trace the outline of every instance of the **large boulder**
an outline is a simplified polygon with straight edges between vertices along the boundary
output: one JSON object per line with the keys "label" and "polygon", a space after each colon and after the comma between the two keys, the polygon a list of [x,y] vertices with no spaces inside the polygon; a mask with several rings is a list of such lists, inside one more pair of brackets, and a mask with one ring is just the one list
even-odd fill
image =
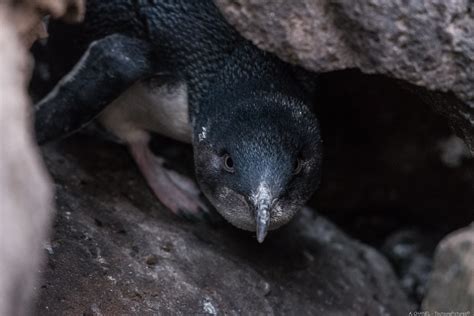
{"label": "large boulder", "polygon": [[445,1],[441,0],[407,1],[383,1],[317,0],[313,1],[303,0],[288,1],[282,0],[215,0],[225,17],[246,37],[263,49],[273,52],[283,59],[318,72],[325,72],[349,68],[358,68],[366,73],[387,75],[394,78],[401,79],[410,84],[409,88],[415,90],[438,111],[444,113],[454,128],[466,141],[474,154],[474,12],[474,4],[468,0]]}
{"label": "large boulder", "polygon": [[42,315],[72,314],[97,315],[139,314],[218,315],[257,314],[263,315],[284,314],[307,315],[405,315],[413,308],[405,297],[395,276],[386,260],[373,249],[350,238],[325,219],[306,208],[287,228],[271,233],[262,245],[257,242],[251,233],[238,230],[220,220],[204,223],[190,223],[176,217],[163,207],[150,192],[123,147],[87,138],[76,137],[44,149],[47,164],[55,181],[58,215],[54,227],[55,233],[50,243],[45,247],[49,260],[44,269],[44,280],[39,288],[38,313]]}

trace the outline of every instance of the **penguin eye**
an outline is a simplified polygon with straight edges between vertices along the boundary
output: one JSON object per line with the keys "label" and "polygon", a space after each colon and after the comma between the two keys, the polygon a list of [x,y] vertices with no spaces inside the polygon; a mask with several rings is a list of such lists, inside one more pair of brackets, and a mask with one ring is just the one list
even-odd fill
{"label": "penguin eye", "polygon": [[230,173],[234,173],[234,164],[233,160],[228,153],[223,156],[223,160],[224,170],[225,170]]}
{"label": "penguin eye", "polygon": [[297,158],[295,164],[293,172],[294,175],[298,175],[302,170],[303,166],[303,162],[301,158]]}

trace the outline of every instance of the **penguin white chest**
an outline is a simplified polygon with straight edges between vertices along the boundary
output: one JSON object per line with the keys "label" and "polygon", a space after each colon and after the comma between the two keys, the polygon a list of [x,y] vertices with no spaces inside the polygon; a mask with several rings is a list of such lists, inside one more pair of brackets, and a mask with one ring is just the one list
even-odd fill
{"label": "penguin white chest", "polygon": [[121,139],[127,142],[131,142],[136,141],[148,134],[147,132],[154,132],[180,141],[189,143],[191,142],[192,132],[189,120],[187,89],[186,84],[182,83],[173,85],[164,85],[157,87],[151,87],[146,83],[140,82],[135,84],[109,105],[100,116],[100,120],[103,125],[114,134]]}

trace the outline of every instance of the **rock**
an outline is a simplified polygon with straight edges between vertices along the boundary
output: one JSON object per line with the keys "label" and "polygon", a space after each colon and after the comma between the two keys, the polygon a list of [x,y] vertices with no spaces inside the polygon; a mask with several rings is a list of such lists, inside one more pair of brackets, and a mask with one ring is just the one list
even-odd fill
{"label": "rock", "polygon": [[[455,129],[465,139],[474,155],[474,92],[472,88],[474,79],[474,3],[469,0],[444,1],[440,0],[410,1],[376,1],[322,0],[314,1],[298,0],[292,1],[278,0],[274,1],[256,0],[215,0],[222,13],[242,34],[261,48],[273,52],[283,59],[317,72],[325,72],[356,67],[366,73],[387,75],[411,83],[411,88],[415,90],[436,109],[446,115]],[[432,92],[417,87],[423,87],[439,92]]]}
{"label": "rock", "polygon": [[38,291],[37,313],[43,315],[71,314],[100,315],[135,314],[139,315],[158,314],[192,315],[197,314],[222,315],[252,314],[261,315],[286,314],[309,315],[405,315],[413,308],[403,293],[392,270],[384,258],[373,249],[349,238],[328,221],[307,209],[288,226],[270,234],[262,245],[250,233],[236,229],[222,221],[210,223],[191,223],[175,217],[161,206],[150,192],[123,148],[113,144],[77,136],[53,146],[44,147],[46,161],[56,183],[58,215],[54,226],[55,232],[47,251],[49,260],[44,269],[44,280]]}
{"label": "rock", "polygon": [[427,282],[432,268],[433,238],[434,237],[413,229],[404,229],[394,232],[384,243],[383,252],[387,258],[393,265],[396,272],[400,279],[401,284],[406,293],[409,293],[411,299],[420,305],[422,300],[426,293]]}
{"label": "rock", "polygon": [[30,103],[26,89],[30,73],[30,65],[26,48],[42,33],[40,28],[41,14],[48,14],[54,4],[61,6],[62,0],[15,1],[1,0],[0,6],[0,178],[0,315],[28,315],[31,304],[33,289],[37,280],[38,267],[42,259],[41,244],[47,237],[53,211],[51,182],[45,171],[31,133],[31,117],[28,113]]}
{"label": "rock", "polygon": [[471,226],[457,231],[447,236],[439,245],[436,252],[434,262],[434,266],[429,284],[428,292],[423,302],[423,310],[430,312],[457,312],[474,313],[474,222]]}
{"label": "rock", "polygon": [[15,25],[15,20],[11,18],[15,11],[7,3],[1,2],[0,8],[0,75],[0,205],[0,315],[26,315],[30,307],[30,302],[37,276],[37,267],[41,261],[41,241],[46,238],[51,217],[52,205],[52,196],[51,185],[39,158],[38,151],[33,144],[28,113],[29,100],[25,89],[28,78],[29,68],[26,50],[21,44]]}

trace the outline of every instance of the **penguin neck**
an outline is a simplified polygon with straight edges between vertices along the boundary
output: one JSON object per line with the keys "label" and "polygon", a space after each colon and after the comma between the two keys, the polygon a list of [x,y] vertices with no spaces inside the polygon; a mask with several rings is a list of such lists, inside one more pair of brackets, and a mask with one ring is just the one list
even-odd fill
{"label": "penguin neck", "polygon": [[219,105],[219,102],[211,102],[216,98],[220,99],[225,98],[240,99],[256,93],[278,93],[301,98],[304,94],[301,88],[297,83],[294,72],[290,65],[283,62],[274,56],[270,54],[260,50],[245,40],[243,44],[236,48],[226,60],[224,65],[220,71],[215,75],[205,94],[200,94],[198,100],[200,107],[204,108],[211,104]]}
{"label": "penguin neck", "polygon": [[278,91],[286,93],[290,93],[295,88],[294,75],[290,66],[269,53],[262,51],[246,41],[240,46],[234,50],[221,71],[218,76],[214,86],[215,90],[211,93],[215,94],[218,89],[220,94],[225,91],[236,94],[249,93],[257,91]]}
{"label": "penguin neck", "polygon": [[191,116],[196,137],[200,129],[205,126],[229,119],[232,113],[250,111],[268,112],[269,113],[281,110],[277,107],[288,106],[278,102],[273,102],[270,108],[268,99],[280,97],[304,100],[306,95],[297,83],[291,66],[281,61],[272,55],[264,52],[246,42],[245,44],[237,48],[226,61],[225,65],[215,77],[206,94],[199,94]]}

